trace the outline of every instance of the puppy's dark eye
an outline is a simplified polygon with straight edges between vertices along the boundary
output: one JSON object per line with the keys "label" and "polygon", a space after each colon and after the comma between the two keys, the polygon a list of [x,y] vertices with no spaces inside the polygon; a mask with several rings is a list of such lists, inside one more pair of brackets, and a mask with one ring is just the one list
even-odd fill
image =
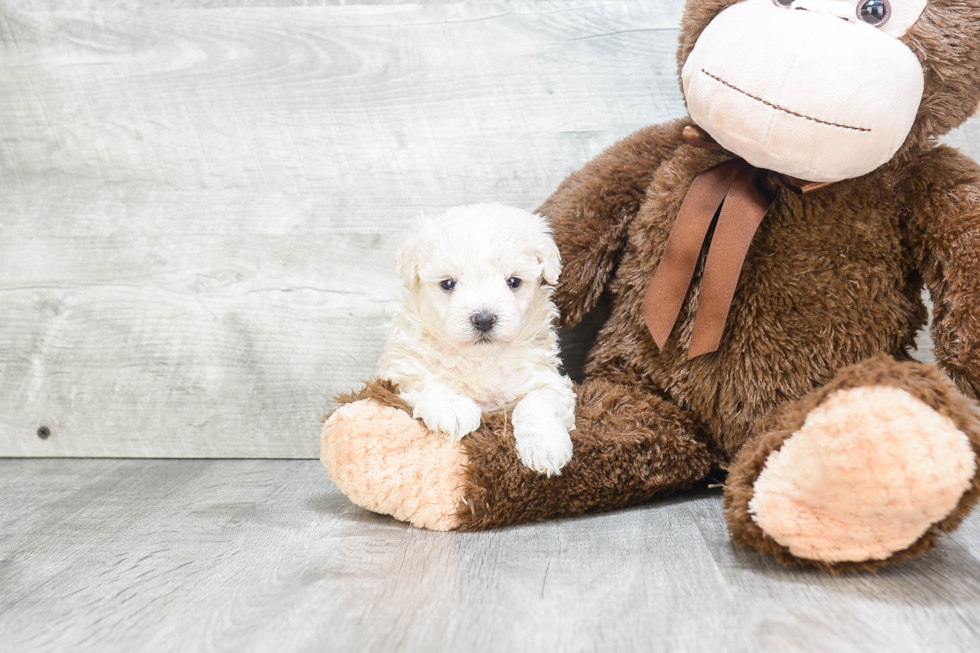
{"label": "puppy's dark eye", "polygon": [[792,4],[794,0],[773,0],[775,5],[785,8],[789,8]]}
{"label": "puppy's dark eye", "polygon": [[507,278],[507,285],[512,289],[518,289],[522,283],[521,279],[515,277]]}
{"label": "puppy's dark eye", "polygon": [[446,291],[452,291],[456,285],[456,281],[452,279],[446,279],[439,284],[442,289]]}
{"label": "puppy's dark eye", "polygon": [[891,13],[891,8],[888,0],[864,0],[858,3],[857,15],[859,19],[875,27],[881,27],[889,20]]}

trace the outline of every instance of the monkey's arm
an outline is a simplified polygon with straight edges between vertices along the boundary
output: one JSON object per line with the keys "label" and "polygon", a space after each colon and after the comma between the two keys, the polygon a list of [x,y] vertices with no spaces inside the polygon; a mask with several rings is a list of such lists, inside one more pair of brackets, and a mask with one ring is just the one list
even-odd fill
{"label": "monkey's arm", "polygon": [[975,399],[980,399],[980,165],[949,147],[939,147],[922,159],[903,187],[907,201],[912,208],[910,229],[912,248],[934,303],[932,334],[934,340],[936,359],[965,394]]}
{"label": "monkey's arm", "polygon": [[681,134],[684,127],[691,124],[689,118],[642,129],[616,143],[565,180],[554,193],[536,212],[547,217],[555,232],[555,237],[562,259],[562,271],[554,298],[561,312],[561,325],[569,327],[579,322],[596,304],[615,268],[620,250],[624,247],[629,221],[636,215],[655,170],[684,142]]}

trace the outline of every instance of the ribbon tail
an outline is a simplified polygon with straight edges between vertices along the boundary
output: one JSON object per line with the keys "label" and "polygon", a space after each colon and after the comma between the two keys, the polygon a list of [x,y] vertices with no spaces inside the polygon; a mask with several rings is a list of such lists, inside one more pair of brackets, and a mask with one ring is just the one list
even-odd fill
{"label": "ribbon tail", "polygon": [[723,146],[717,143],[713,137],[697,125],[692,125],[685,127],[682,131],[682,136],[687,143],[692,146],[700,149],[720,151],[724,150]]}
{"label": "ribbon tail", "polygon": [[729,160],[702,173],[693,182],[684,200],[665,246],[664,254],[648,289],[641,307],[641,313],[658,347],[663,349],[679,315],[696,267],[707,232],[739,171],[748,165],[742,160]]}
{"label": "ribbon tail", "polygon": [[692,338],[687,358],[691,359],[718,350],[736,289],[749,248],[764,217],[776,199],[777,191],[761,188],[754,178],[760,172],[750,166],[740,170],[723,205],[706,262],[699,295],[699,299]]}

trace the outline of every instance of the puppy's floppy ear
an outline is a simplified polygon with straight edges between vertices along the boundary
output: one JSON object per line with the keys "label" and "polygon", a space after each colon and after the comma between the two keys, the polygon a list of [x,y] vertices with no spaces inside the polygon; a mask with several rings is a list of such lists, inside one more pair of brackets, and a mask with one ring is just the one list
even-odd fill
{"label": "puppy's floppy ear", "polygon": [[539,215],[534,215],[538,230],[534,246],[534,253],[542,267],[542,277],[545,282],[554,286],[558,281],[561,269],[561,259],[559,250],[552,236],[552,230],[546,218]]}
{"label": "puppy's floppy ear", "polygon": [[405,287],[411,289],[415,287],[420,280],[419,270],[423,253],[423,243],[427,234],[433,227],[433,220],[420,213],[413,223],[413,234],[409,239],[398,251],[395,258],[398,273]]}
{"label": "puppy's floppy ear", "polygon": [[400,248],[395,257],[397,271],[403,283],[406,288],[413,288],[419,281],[419,270],[417,258],[418,246],[418,239],[414,238]]}

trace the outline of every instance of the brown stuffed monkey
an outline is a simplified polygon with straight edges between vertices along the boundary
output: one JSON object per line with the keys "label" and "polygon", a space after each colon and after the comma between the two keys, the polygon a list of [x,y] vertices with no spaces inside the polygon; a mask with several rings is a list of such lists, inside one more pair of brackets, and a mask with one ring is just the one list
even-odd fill
{"label": "brown stuffed monkey", "polygon": [[[506,415],[486,415],[480,429],[456,443],[430,433],[409,415],[391,385],[381,380],[346,398],[324,427],[320,455],[331,477],[355,503],[425,528],[472,530],[632,505],[691,486],[718,469],[728,470],[723,502],[733,540],[788,563],[809,563],[833,572],[874,568],[924,553],[961,522],[980,495],[980,206],[980,166],[935,140],[973,115],[980,102],[980,0],[687,0],[677,53],[690,118],[641,130],[614,145],[566,180],[538,211],[551,222],[564,264],[555,295],[564,326],[576,325],[608,292],[612,312],[592,347],[578,396],[574,455],[559,477],[543,477],[519,464]],[[920,297],[924,283],[934,299],[933,333],[939,366],[915,362],[909,353],[928,316]]]}

